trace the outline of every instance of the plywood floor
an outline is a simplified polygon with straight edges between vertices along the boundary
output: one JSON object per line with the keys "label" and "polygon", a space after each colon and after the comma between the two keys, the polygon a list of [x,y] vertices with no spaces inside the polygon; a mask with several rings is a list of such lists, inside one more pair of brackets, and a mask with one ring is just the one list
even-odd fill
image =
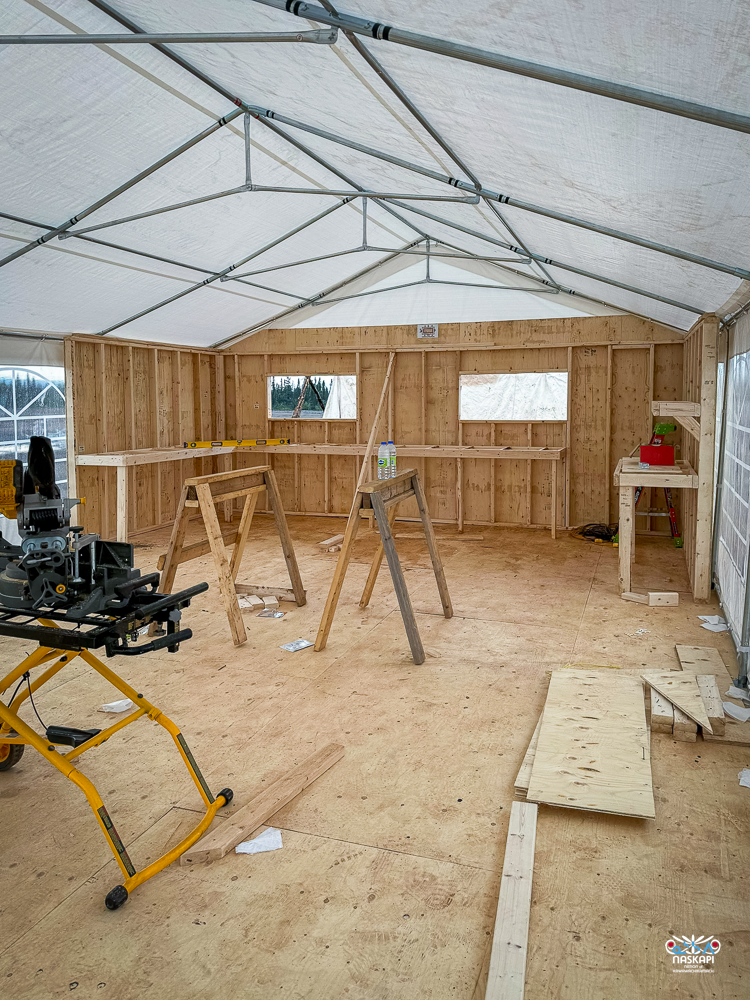
{"label": "plywood floor", "polygon": [[[120,878],[83,796],[30,750],[15,770],[0,776],[0,997],[35,1000],[66,996],[108,998],[287,998],[311,1000],[481,1000],[484,986],[514,779],[543,704],[550,670],[567,664],[612,665],[631,670],[678,668],[673,644],[716,645],[734,672],[729,639],[699,629],[697,614],[719,609],[693,606],[681,555],[666,541],[639,541],[633,587],[681,591],[679,608],[649,608],[617,598],[617,550],[531,530],[484,529],[485,542],[443,543],[442,552],[457,617],[445,622],[422,542],[398,540],[428,659],[418,668],[411,660],[387,571],[383,571],[369,610],[357,606],[376,536],[361,537],[326,651],[284,652],[280,643],[315,635],[336,556],[318,552],[316,542],[343,529],[340,519],[291,518],[291,527],[310,603],[275,621],[247,615],[248,643],[233,648],[214,585],[185,615],[196,636],[181,651],[113,661],[112,665],[178,722],[214,790],[230,784],[240,805],[257,788],[330,740],[346,744],[346,757],[273,819],[283,833],[283,850],[256,856],[232,856],[193,871],[174,866],[139,889],[120,912],[106,912],[102,898]],[[634,1000],[648,997],[747,998],[750,972],[749,791],[738,786],[738,770],[750,764],[750,750],[700,742],[686,745],[655,734],[652,747],[656,822],[539,807],[526,1000]],[[165,732],[142,721],[83,758],[82,769],[96,782],[137,866],[181,839],[201,804]],[[73,665],[36,699],[45,722],[102,727],[106,719],[96,708],[118,696],[91,673]],[[256,519],[240,580],[286,586],[283,560],[269,517]],[[723,944],[712,975],[674,975],[664,945],[671,934],[716,935]],[[138,565],[151,569],[168,536],[163,532],[139,540]],[[215,579],[206,558],[181,568],[178,583]],[[0,668],[17,663],[28,644],[6,640],[0,649]]]}

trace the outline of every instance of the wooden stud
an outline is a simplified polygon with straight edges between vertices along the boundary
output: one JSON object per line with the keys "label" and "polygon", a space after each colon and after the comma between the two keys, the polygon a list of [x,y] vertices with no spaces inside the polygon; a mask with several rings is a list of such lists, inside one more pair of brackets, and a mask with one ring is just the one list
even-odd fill
{"label": "wooden stud", "polygon": [[651,706],[651,713],[650,726],[652,731],[667,733],[671,735],[673,730],[674,720],[674,708],[671,702],[665,697],[659,693],[656,689],[648,688],[650,692]]}
{"label": "wooden stud", "polygon": [[513,801],[511,810],[498,905],[494,930],[485,1000],[523,1000],[525,980],[538,807],[534,803]]}
{"label": "wooden stud", "polygon": [[633,511],[634,507],[634,488],[630,486],[619,486],[619,540],[618,545],[619,567],[619,583],[620,593],[631,593],[631,568],[634,527]]}
{"label": "wooden stud", "polygon": [[718,325],[718,317],[712,314],[704,317],[701,325],[700,382],[700,404],[701,408],[700,439],[698,446],[697,470],[699,478],[695,510],[695,544],[693,586],[693,596],[696,601],[707,602],[711,595],[711,555],[713,532],[713,507],[714,479],[717,360],[716,356]]}

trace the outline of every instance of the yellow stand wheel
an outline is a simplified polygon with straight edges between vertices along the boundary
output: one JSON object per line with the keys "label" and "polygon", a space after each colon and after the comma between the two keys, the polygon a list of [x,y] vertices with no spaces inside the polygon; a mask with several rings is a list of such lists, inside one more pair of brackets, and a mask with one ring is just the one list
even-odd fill
{"label": "yellow stand wheel", "polygon": [[16,744],[0,743],[0,771],[4,771],[9,770],[17,764],[23,755],[26,746],[22,744]]}

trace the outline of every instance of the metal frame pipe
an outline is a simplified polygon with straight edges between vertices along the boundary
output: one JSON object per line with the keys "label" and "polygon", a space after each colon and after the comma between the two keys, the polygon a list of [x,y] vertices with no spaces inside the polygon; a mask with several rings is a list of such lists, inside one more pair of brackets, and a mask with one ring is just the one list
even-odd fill
{"label": "metal frame pipe", "polygon": [[131,188],[163,166],[205,139],[242,114],[241,109],[228,114],[142,171],[74,216],[62,225],[40,237],[35,241],[1,259],[0,267],[44,244],[72,227],[78,222]]}
{"label": "metal frame pipe", "polygon": [[[403,89],[370,51],[357,35],[350,31],[345,31],[346,37],[358,53],[368,64],[421,126],[474,184],[477,191],[484,187],[477,176],[429,120],[417,107]],[[493,203],[488,202],[493,212],[514,240],[526,250],[526,245]],[[556,284],[555,280],[542,264],[537,263],[536,266],[545,278]],[[323,6],[334,15],[338,13],[330,0],[321,0]]]}
{"label": "metal frame pipe", "polygon": [[521,291],[533,294],[558,294],[558,290],[553,288],[531,289],[525,286],[505,286],[453,281],[428,277],[416,281],[384,288],[368,290],[363,292],[334,298],[323,298],[307,304],[315,307],[328,305],[354,299],[413,287],[426,284],[467,287],[485,289],[496,291]]}
{"label": "metal frame pipe", "polygon": [[[495,202],[548,218],[638,246],[750,281],[750,270],[716,261],[654,241],[524,201],[480,186],[478,190],[474,184],[423,166],[309,124],[260,107],[251,107],[251,114],[260,119],[269,118],[281,123],[400,167],[450,186],[477,194],[490,205]],[[508,225],[502,217],[503,224]]]}
{"label": "metal frame pipe", "polygon": [[337,30],[314,29],[309,31],[252,33],[238,32],[188,33],[90,34],[50,35],[25,34],[19,35],[0,35],[0,46],[9,45],[61,45],[72,44],[76,45],[177,43],[182,44],[198,43],[202,44],[223,43],[295,43],[334,44],[337,40]]}
{"label": "metal frame pipe", "polygon": [[302,18],[322,23],[371,38],[425,51],[559,86],[574,89],[617,101],[649,108],[661,112],[698,121],[731,130],[750,133],[750,117],[740,114],[685,100],[661,93],[515,58],[464,44],[402,29],[371,19],[367,19],[346,13],[333,14],[321,7],[298,0],[254,0],[254,2],[288,12]]}
{"label": "metal frame pipe", "polygon": [[251,260],[295,235],[345,205],[348,201],[342,201],[320,213],[256,251],[237,262],[182,291],[131,316],[101,331],[98,335],[103,336],[191,293],[214,282],[222,276],[231,272],[247,263]]}
{"label": "metal frame pipe", "polygon": [[[689,305],[625,283],[540,255],[531,253],[531,259],[540,261],[548,266],[555,267],[641,295],[698,315],[704,314],[707,310],[696,306]],[[412,205],[402,205],[403,209],[420,215],[469,235],[503,247],[507,249],[515,249],[504,242],[454,222],[434,215]]]}

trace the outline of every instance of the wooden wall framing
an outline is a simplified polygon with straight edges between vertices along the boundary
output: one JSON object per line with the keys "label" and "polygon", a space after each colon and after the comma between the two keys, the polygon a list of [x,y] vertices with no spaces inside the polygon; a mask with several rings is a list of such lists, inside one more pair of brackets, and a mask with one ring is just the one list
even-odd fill
{"label": "wooden wall framing", "polygon": [[[417,342],[415,326],[305,330],[268,330],[248,338],[226,353],[79,337],[70,338],[69,348],[76,446],[85,453],[177,445],[194,438],[288,437],[297,443],[361,443],[367,439],[384,379],[389,352],[396,351],[394,378],[381,433],[401,444],[566,446],[570,449],[558,487],[558,524],[617,520],[617,497],[611,482],[616,462],[651,434],[651,400],[677,400],[683,397],[683,336],[677,331],[629,315],[563,319],[441,325],[439,344]],[[186,477],[269,462],[273,466],[286,511],[319,515],[348,513],[357,479],[358,461],[354,456],[290,455],[259,452],[131,469],[131,534],[173,521],[181,481]],[[433,520],[450,523],[549,527],[552,500],[549,462],[432,458],[408,460],[419,469]],[[569,418],[567,422],[461,422],[458,418],[458,373],[530,372],[569,371]],[[268,420],[266,379],[268,374],[358,374],[358,414],[354,420]],[[78,467],[78,491],[88,498],[85,528],[112,535],[115,524],[115,470]],[[639,517],[638,530],[667,534],[665,520]],[[399,516],[419,517],[411,500]],[[685,446],[679,428],[673,442]]]}

